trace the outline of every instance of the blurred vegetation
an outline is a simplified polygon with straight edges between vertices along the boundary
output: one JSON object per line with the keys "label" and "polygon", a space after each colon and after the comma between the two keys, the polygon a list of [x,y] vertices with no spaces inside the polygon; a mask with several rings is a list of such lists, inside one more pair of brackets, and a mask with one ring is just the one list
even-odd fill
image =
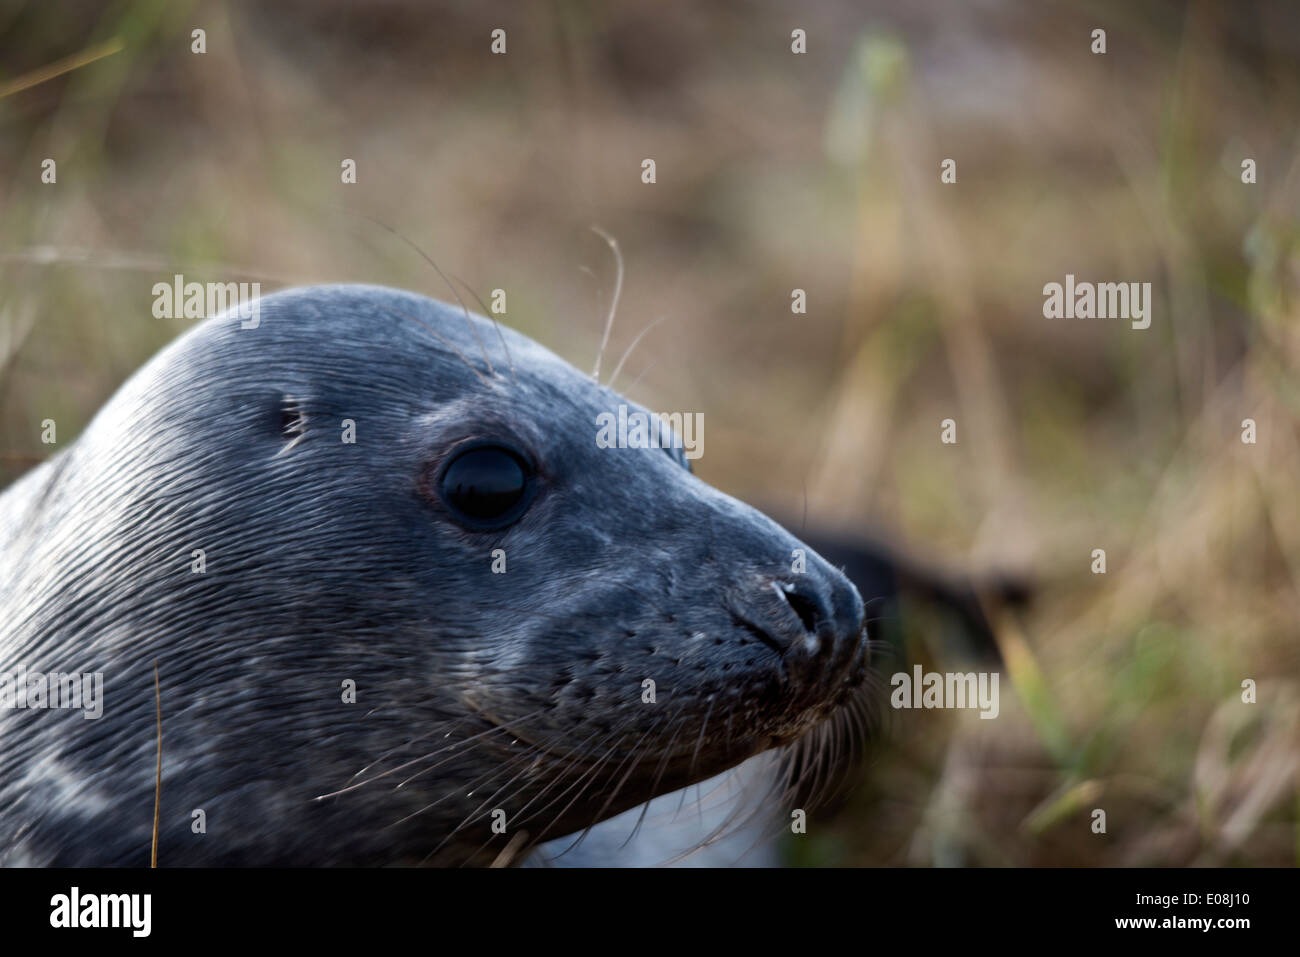
{"label": "blurred vegetation", "polygon": [[[814,523],[870,529],[960,570],[1029,572],[1040,585],[1032,612],[1000,622],[1005,668],[1001,715],[897,712],[853,799],[791,850],[800,862],[843,864],[1295,864],[1300,857],[1300,328],[1300,8],[1288,3],[909,2],[593,3],[241,2],[121,1],[0,4],[0,88],[83,51],[121,50],[0,97],[0,474],[6,483],[45,455],[38,422],[54,417],[66,443],[133,370],[186,324],[151,317],[151,285],[180,271],[193,280],[262,280],[264,290],[314,281],[370,281],[452,297],[421,257],[363,217],[387,222],[480,293],[506,288],[509,322],[583,368],[592,363],[614,275],[595,223],[617,236],[629,267],[611,349],[615,357],[656,317],[619,383],[652,409],[705,411],[709,424],[701,476],[744,499]],[[1155,319],[1145,332],[1113,320],[1044,320],[1042,286],[1069,273],[1091,281],[1151,281]],[[946,654],[915,627],[914,652],[938,668]],[[508,29],[508,55],[488,53],[494,27]],[[790,314],[790,290],[808,290],[808,315]],[[958,445],[939,443],[940,420],[958,421]],[[790,54],[792,28],[808,30],[808,53]],[[341,159],[357,160],[358,183],[340,184]],[[1107,549],[1108,574],[1090,573],[1092,549]],[[1108,834],[1090,832],[1091,808],[1106,809]],[[57,159],[57,185],[39,182],[44,157]],[[640,183],[642,158],[657,160],[658,183]],[[957,159],[958,183],[940,183],[940,162]],[[1107,54],[1089,52],[1094,27],[1107,29]],[[1258,681],[1258,704],[1240,702],[1244,678]],[[191,54],[191,29],[206,29],[207,53]],[[1246,417],[1258,422],[1258,444],[1239,441]],[[1257,161],[1258,184],[1240,182],[1245,157]]]}

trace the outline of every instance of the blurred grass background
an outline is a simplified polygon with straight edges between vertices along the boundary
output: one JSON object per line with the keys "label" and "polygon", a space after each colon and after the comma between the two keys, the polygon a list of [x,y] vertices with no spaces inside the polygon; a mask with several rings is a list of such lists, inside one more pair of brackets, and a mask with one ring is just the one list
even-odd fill
{"label": "blurred grass background", "polygon": [[[118,385],[186,324],[151,317],[153,282],[261,280],[264,290],[317,281],[368,281],[452,297],[420,256],[363,217],[387,222],[484,296],[505,288],[509,322],[584,369],[592,364],[613,283],[612,262],[592,223],[617,236],[628,266],[610,357],[659,316],[618,383],[651,409],[704,411],[708,428],[700,475],[740,498],[816,524],[873,531],[958,570],[1029,572],[1041,593],[1031,613],[1001,623],[1006,664],[1000,718],[932,711],[897,713],[854,798],[792,848],[798,862],[844,864],[1295,864],[1300,858],[1300,329],[1300,7],[1290,3],[909,2],[537,3],[293,0],[282,2],[0,2],[0,183],[0,483],[44,457],[39,421],[57,419],[61,444],[71,440]],[[1152,282],[1155,319],[1145,332],[1113,320],[1044,320],[1042,286],[1069,273],[1085,280]],[[34,86],[31,72],[106,43],[121,50]],[[940,420],[958,421],[958,445],[939,443]],[[491,56],[489,33],[505,27],[509,53]],[[790,314],[793,288],[808,291],[808,315]],[[1092,549],[1107,549],[1108,574],[1090,573]],[[358,183],[340,184],[342,159],[357,160]],[[794,27],[808,31],[808,53],[789,52]],[[957,160],[958,183],[940,183],[940,161]],[[1107,54],[1090,53],[1093,28],[1107,29]],[[43,158],[57,159],[57,184],[40,183]],[[1258,184],[1241,183],[1240,161],[1257,161]],[[1258,704],[1240,703],[1244,678],[1258,682]],[[1245,417],[1258,422],[1258,444],[1239,441]],[[207,54],[190,53],[192,29],[207,31]],[[657,160],[658,183],[640,182],[644,157]],[[1094,807],[1107,810],[1107,834],[1089,830]]]}

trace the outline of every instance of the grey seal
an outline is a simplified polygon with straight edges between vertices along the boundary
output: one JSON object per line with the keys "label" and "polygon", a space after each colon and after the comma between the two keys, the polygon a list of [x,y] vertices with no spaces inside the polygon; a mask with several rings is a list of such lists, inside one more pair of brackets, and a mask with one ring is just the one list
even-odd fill
{"label": "grey seal", "polygon": [[162,744],[160,865],[485,864],[590,825],[854,716],[870,663],[862,599],[850,581],[772,519],[699,480],[678,448],[600,448],[597,417],[629,402],[518,332],[416,294],[354,284],[290,290],[264,297],[255,329],[232,314],[201,322],[159,353],[120,388],[71,446],[18,480],[0,499],[0,670],[102,672],[102,718],[51,710],[0,710],[0,862],[36,865],[144,865],[149,861],[155,793],[155,662],[159,673]]}

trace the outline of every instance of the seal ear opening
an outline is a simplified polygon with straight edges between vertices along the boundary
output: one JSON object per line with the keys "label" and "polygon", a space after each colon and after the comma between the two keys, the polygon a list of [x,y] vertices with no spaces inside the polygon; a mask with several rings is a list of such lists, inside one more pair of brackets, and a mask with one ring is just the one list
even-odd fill
{"label": "seal ear opening", "polygon": [[286,394],[281,396],[278,411],[278,433],[288,444],[281,450],[280,454],[289,450],[305,436],[307,429],[307,415],[300,399]]}

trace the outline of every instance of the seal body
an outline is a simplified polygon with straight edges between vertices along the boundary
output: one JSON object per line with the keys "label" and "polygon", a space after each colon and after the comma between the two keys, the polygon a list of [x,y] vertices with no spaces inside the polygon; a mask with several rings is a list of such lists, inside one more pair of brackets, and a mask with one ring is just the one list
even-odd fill
{"label": "seal body", "polygon": [[[695,478],[678,448],[600,448],[596,418],[628,402],[522,335],[420,296],[377,287],[335,286],[286,291],[262,299],[255,328],[234,315],[207,320],[180,337],[125,383],[70,447],[22,478],[0,497],[0,671],[102,673],[102,717],[52,710],[0,710],[0,862],[41,865],[146,865],[151,847],[159,705],[162,748],[160,865],[307,865],[489,862],[599,821],[801,737],[855,695],[868,666],[862,601],[849,581],[771,519]],[[509,525],[485,530],[463,520],[438,486],[455,457],[483,443],[508,447],[528,467],[529,501]]]}

